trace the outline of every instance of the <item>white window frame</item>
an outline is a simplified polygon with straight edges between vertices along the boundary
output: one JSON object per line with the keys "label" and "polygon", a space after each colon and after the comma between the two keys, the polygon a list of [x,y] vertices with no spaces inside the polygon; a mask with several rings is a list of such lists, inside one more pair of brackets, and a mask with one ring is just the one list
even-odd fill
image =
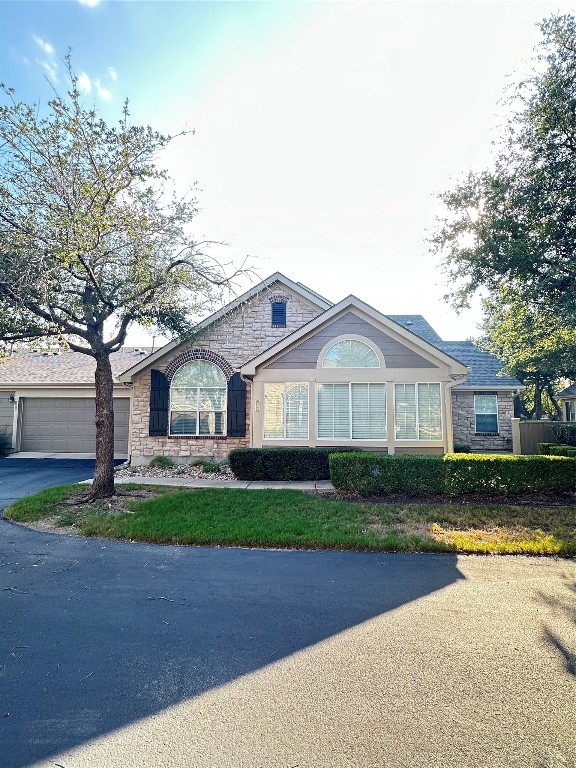
{"label": "white window frame", "polygon": [[[393,399],[394,407],[393,418],[394,438],[396,442],[418,442],[425,443],[440,442],[444,440],[444,423],[442,403],[442,386],[441,382],[419,381],[421,382],[394,382]],[[429,385],[433,384],[439,386],[440,394],[440,436],[437,438],[425,439],[420,437],[419,401],[418,386],[424,384]],[[416,436],[408,438],[400,438],[396,436],[396,385],[414,385],[415,389],[415,418]]]}
{"label": "white window frame", "polygon": [[[479,393],[474,395],[474,434],[480,436],[484,435],[489,436],[499,434],[499,406],[497,393],[491,392]],[[478,414],[476,408],[476,397],[494,397],[496,401],[496,409],[495,414]],[[478,432],[477,429],[477,420],[476,422],[477,415],[496,415],[496,430],[488,432]]]}
{"label": "white window frame", "polygon": [[[362,338],[358,338],[353,336],[342,336],[331,340],[321,351],[320,368],[327,371],[334,370],[376,370],[382,367],[380,356],[377,350],[373,344]],[[351,368],[342,366],[325,366],[325,360],[326,356],[334,347],[348,341],[353,341],[361,344],[367,347],[374,355],[378,364],[377,366],[355,366]]]}
{"label": "white window frame", "polygon": [[[263,441],[277,441],[281,440],[298,441],[308,441],[310,430],[310,387],[309,382],[303,381],[287,382],[264,382],[264,398],[263,396],[264,405],[262,423],[262,437]],[[308,411],[308,417],[306,421],[306,437],[301,437],[295,438],[286,436],[287,423],[286,420],[286,410],[287,406],[286,387],[287,384],[295,384],[301,386],[305,386],[306,392]],[[284,386],[283,409],[282,419],[283,421],[283,437],[266,437],[265,431],[266,427],[266,385],[280,384]]]}
{"label": "white window frame", "polygon": [[[344,441],[349,442],[357,442],[362,441],[374,443],[388,441],[388,413],[387,402],[388,382],[355,381],[353,382],[317,382],[316,387],[316,437],[318,441],[322,441],[340,443]],[[352,399],[352,384],[368,384],[370,390],[370,385],[376,384],[384,387],[384,399],[386,412],[386,416],[384,424],[385,434],[383,437],[375,438],[352,438],[353,426]],[[320,386],[325,386],[327,385],[348,385],[348,391],[349,430],[349,438],[331,437],[333,438],[320,437],[319,432],[319,417],[320,417],[318,404],[319,400],[318,392]]]}
{"label": "white window frame", "polygon": [[567,423],[572,423],[576,422],[576,401],[572,400],[566,400],[565,403],[565,413]]}
{"label": "white window frame", "polygon": [[[227,434],[227,387],[187,386],[175,386],[174,389],[196,390],[196,410],[183,411],[177,408],[173,408],[172,399],[173,386],[171,380],[170,385],[169,407],[168,416],[168,436],[177,437],[199,437],[204,438],[225,437]],[[224,390],[224,409],[221,411],[214,411],[214,413],[222,413],[223,417],[223,432],[216,434],[204,433],[200,433],[200,390],[216,390],[220,391]],[[196,413],[196,433],[188,433],[172,432],[172,414],[173,410],[181,412]],[[220,367],[208,360],[199,360],[199,362],[206,362],[212,365],[219,370]],[[192,363],[197,361],[188,361]],[[184,363],[183,367],[188,363]]]}

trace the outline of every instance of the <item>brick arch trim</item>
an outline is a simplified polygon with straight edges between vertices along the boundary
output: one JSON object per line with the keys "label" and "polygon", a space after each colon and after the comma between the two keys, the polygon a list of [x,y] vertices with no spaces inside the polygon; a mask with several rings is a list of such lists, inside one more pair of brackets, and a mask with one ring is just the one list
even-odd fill
{"label": "brick arch trim", "polygon": [[165,370],[165,374],[169,381],[170,381],[178,369],[186,363],[196,360],[202,360],[210,362],[218,366],[222,370],[228,382],[234,373],[234,368],[224,357],[208,349],[190,348],[179,355],[170,362]]}

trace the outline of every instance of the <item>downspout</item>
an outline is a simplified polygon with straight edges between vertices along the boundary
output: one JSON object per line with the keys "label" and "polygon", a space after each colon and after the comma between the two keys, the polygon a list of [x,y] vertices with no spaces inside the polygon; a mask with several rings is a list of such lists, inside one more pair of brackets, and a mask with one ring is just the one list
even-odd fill
{"label": "downspout", "polygon": [[446,422],[446,453],[453,453],[454,449],[453,423],[452,402],[452,389],[456,386],[464,383],[467,379],[472,369],[468,366],[466,374],[459,375],[451,377],[452,381],[448,382],[445,388],[445,400]]}

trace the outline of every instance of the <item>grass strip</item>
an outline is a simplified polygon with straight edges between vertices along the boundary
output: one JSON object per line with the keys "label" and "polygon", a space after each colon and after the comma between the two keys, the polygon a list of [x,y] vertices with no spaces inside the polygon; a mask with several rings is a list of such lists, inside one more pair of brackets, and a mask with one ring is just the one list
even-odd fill
{"label": "grass strip", "polygon": [[576,556],[576,509],[569,507],[556,507],[492,504],[389,504],[350,502],[300,491],[286,490],[203,489],[185,491],[175,488],[130,485],[118,490],[129,495],[115,497],[114,503],[106,501],[85,505],[70,505],[70,496],[79,493],[78,486],[60,486],[20,500],[6,510],[6,516],[21,522],[53,517],[56,525],[73,525],[82,535],[157,543],[377,551],[489,553]]}

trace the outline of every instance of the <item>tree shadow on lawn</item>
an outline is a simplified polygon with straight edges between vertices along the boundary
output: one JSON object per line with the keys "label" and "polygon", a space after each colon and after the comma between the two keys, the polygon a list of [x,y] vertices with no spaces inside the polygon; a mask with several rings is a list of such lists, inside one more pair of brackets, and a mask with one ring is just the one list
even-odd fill
{"label": "tree shadow on lawn", "polygon": [[383,613],[434,592],[462,578],[453,555],[429,555],[268,550],[147,545],[41,534],[0,520],[0,600],[2,604],[0,746],[3,768],[20,768],[100,736],[260,668]]}

